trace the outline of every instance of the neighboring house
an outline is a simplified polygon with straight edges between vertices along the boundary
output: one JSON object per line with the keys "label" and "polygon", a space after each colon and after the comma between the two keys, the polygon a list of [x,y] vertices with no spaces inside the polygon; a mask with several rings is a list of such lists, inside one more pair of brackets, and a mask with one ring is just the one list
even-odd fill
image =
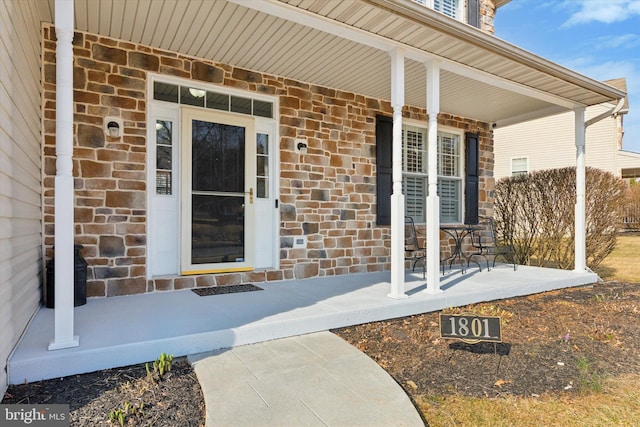
{"label": "neighboring house", "polygon": [[[583,76],[491,36],[494,11],[507,1],[424,0],[455,19],[408,0],[355,0],[346,2],[255,0],[178,1],[2,0],[0,4],[0,92],[0,203],[0,392],[6,385],[5,361],[41,302],[44,263],[56,252],[56,313],[56,333],[50,350],[79,344],[73,334],[72,282],[72,244],[81,244],[88,263],[88,297],[100,297],[238,283],[325,276],[392,269],[392,297],[403,296],[403,241],[391,239],[403,230],[402,210],[427,225],[430,291],[438,288],[439,223],[473,222],[478,216],[493,214],[493,124],[546,115],[550,109],[575,110],[578,119],[583,108],[624,98],[624,91]],[[399,192],[404,186],[407,206]]]}
{"label": "neighboring house", "polygon": [[[576,156],[575,150],[572,146],[575,131],[573,114],[569,112],[494,129],[495,164],[494,171],[496,179],[522,174],[537,170],[575,166]],[[626,99],[625,104],[617,115],[608,117],[588,127],[586,134],[586,162],[587,166],[604,170],[623,178],[635,178],[640,176],[640,154],[622,150],[624,117],[630,107]],[[611,110],[615,105],[608,103],[587,108],[585,118],[589,119]],[[626,92],[626,80],[621,78],[604,82]]]}

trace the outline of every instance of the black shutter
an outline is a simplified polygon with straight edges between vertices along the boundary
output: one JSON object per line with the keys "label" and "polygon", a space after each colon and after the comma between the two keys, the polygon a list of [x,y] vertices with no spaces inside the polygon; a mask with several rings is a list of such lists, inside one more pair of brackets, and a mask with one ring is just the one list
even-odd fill
{"label": "black shutter", "polygon": [[467,0],[467,24],[480,29],[479,0]]}
{"label": "black shutter", "polygon": [[479,143],[478,134],[470,133],[465,134],[465,157],[466,161],[465,196],[465,224],[478,224],[479,186]]}
{"label": "black shutter", "polygon": [[377,172],[376,179],[376,198],[377,202],[376,209],[376,221],[377,225],[391,225],[391,205],[392,183],[392,149],[393,127],[393,119],[385,116],[376,116],[376,168]]}

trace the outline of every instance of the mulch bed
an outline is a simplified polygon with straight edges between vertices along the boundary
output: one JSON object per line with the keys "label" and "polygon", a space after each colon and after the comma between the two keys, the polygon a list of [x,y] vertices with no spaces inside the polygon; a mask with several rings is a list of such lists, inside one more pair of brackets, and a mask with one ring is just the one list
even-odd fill
{"label": "mulch bed", "polygon": [[[592,381],[629,373],[640,374],[640,284],[610,282],[475,305],[468,308],[503,315],[502,344],[484,343],[471,345],[439,337],[438,312],[340,329],[334,332],[365,352],[390,373],[412,398],[456,394],[479,397],[560,395],[578,393]],[[182,426],[204,426],[204,400],[194,372],[184,359],[176,359],[170,372],[160,381],[149,381],[144,364],[10,387],[2,403],[68,403],[71,407],[71,424],[75,426],[109,426],[109,412],[122,406],[127,402],[134,406],[144,402],[144,411],[128,418],[129,425]]]}
{"label": "mulch bed", "polygon": [[154,380],[148,377],[145,364],[113,369],[9,387],[2,403],[45,404],[70,404],[70,422],[72,426],[112,426],[120,423],[112,424],[109,419],[109,412],[119,409],[124,411],[127,402],[135,411],[125,418],[125,425],[174,427],[179,426],[204,426],[205,412],[204,399],[195,374],[186,359],[177,359],[173,361],[171,370],[160,379],[156,375]]}
{"label": "mulch bed", "polygon": [[483,308],[487,314],[503,313],[502,342],[496,345],[492,343],[466,344],[460,341],[440,339],[438,312],[340,329],[334,332],[370,356],[394,377],[411,397],[457,394],[479,397],[518,396],[537,396],[556,393],[576,393],[605,378],[630,373],[640,374],[640,285],[610,282],[584,287],[569,289],[475,305],[469,310]]}

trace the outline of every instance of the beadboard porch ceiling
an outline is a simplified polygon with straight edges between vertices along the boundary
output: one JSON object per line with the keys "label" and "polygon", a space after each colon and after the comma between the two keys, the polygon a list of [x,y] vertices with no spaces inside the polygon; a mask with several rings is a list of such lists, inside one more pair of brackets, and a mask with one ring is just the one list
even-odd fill
{"label": "beadboard porch ceiling", "polygon": [[[573,108],[614,101],[625,96],[624,92],[560,66],[409,0],[359,0],[337,1],[312,0],[74,0],[76,29],[262,72],[387,100],[391,97],[390,49],[401,48],[405,53],[405,104],[426,107],[426,69],[423,62],[432,59],[442,59],[440,111],[500,125],[536,118]],[[55,0],[39,2],[42,21],[53,22]]]}

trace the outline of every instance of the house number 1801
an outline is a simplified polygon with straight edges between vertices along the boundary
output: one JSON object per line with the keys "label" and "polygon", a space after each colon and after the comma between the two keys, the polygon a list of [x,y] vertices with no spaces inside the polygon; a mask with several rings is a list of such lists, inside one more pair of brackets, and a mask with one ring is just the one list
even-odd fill
{"label": "house number 1801", "polygon": [[440,333],[443,338],[459,339],[470,342],[488,341],[501,342],[501,321],[500,317],[496,317],[469,315],[448,315],[440,314]]}

